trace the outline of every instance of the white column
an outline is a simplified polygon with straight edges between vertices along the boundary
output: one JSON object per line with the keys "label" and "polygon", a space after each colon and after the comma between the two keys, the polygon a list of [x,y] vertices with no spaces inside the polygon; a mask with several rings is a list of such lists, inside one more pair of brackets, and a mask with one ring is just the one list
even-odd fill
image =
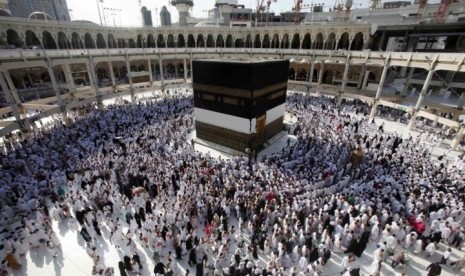
{"label": "white column", "polygon": [[191,76],[192,84],[193,82],[193,77],[194,71],[193,73],[193,68],[192,64],[193,58],[192,51],[190,54],[190,64]]}
{"label": "white column", "polygon": [[418,99],[411,118],[408,125],[408,130],[412,130],[414,128],[416,120],[417,114],[426,97],[426,96],[434,71],[432,67],[428,72],[428,74],[426,78]]}
{"label": "white column", "polygon": [[89,63],[85,63],[86,69],[87,71],[90,84],[90,86],[93,86],[94,85],[94,81],[92,76],[90,67]]}
{"label": "white column", "polygon": [[324,61],[322,61],[324,60],[320,61],[320,68],[318,78],[318,85],[321,85],[322,83],[324,68]]}
{"label": "white column", "polygon": [[5,94],[5,96],[7,103],[10,107],[12,111],[16,121],[19,123],[21,128],[27,128],[27,126],[23,123],[18,106],[21,103],[17,103],[14,98],[11,92],[11,90],[8,86],[3,73],[0,72],[0,85]]}
{"label": "white column", "polygon": [[63,108],[63,100],[61,96],[59,87],[57,82],[56,79],[54,71],[49,61],[47,64],[47,68],[52,85],[52,87],[54,91],[57,98],[57,103],[58,101],[59,106]]}
{"label": "white column", "polygon": [[149,74],[149,80],[152,86],[153,82],[153,74],[151,64],[151,60],[149,59],[147,59],[147,62]]}
{"label": "white column", "polygon": [[66,81],[69,91],[71,94],[75,92],[76,88],[75,89],[74,77],[73,77],[71,69],[69,64],[67,63],[66,62],[63,66],[63,70],[65,75]]}
{"label": "white column", "polygon": [[370,119],[374,118],[376,116],[377,110],[377,106],[381,96],[383,88],[390,62],[389,63],[390,56],[391,55],[389,55],[385,62],[378,86],[377,92],[375,97],[374,101],[370,115]]}
{"label": "white column", "polygon": [[10,88],[10,92],[14,100],[17,104],[21,102],[19,97],[15,86],[12,80],[11,76],[8,71],[4,71],[4,77],[7,83]]}
{"label": "white column", "polygon": [[162,86],[162,91],[164,91],[164,71],[162,57],[160,53],[159,55],[159,62],[160,74],[160,78]]}
{"label": "white column", "polygon": [[131,96],[131,100],[134,102],[136,100],[135,96],[135,92],[134,90],[132,78],[130,65],[128,56],[126,54],[125,60],[127,71],[127,75],[129,83],[130,92]]}
{"label": "white column", "polygon": [[112,84],[113,89],[116,89],[116,82],[113,68],[112,63],[111,59],[110,61],[109,59],[108,63],[110,79]]}
{"label": "white column", "polygon": [[184,79],[186,83],[187,80],[187,62],[186,57],[183,61],[184,71]]}
{"label": "white column", "polygon": [[413,76],[414,70],[415,68],[413,67],[411,68],[410,69],[406,79],[404,79],[404,85],[403,90],[401,94],[402,97],[406,97],[411,79]]}
{"label": "white column", "polygon": [[312,60],[311,63],[309,78],[309,85],[311,88],[312,84],[312,81],[314,72],[313,72],[314,70],[315,60]]}
{"label": "white column", "polygon": [[57,99],[58,105],[59,105],[61,109],[61,113],[63,117],[65,124],[69,124],[69,120],[68,118],[65,104],[62,97],[60,93],[60,89],[56,80],[55,74],[53,68],[50,61],[47,64],[47,68],[52,85],[54,91]]}
{"label": "white column", "polygon": [[464,138],[465,132],[465,125],[461,125],[458,130],[454,138],[451,143],[451,148],[454,150],[456,150],[460,142]]}
{"label": "white column", "polygon": [[371,71],[367,70],[366,71],[363,81],[361,88],[361,89],[365,89],[367,87],[368,83],[369,76],[370,72]]}
{"label": "white column", "polygon": [[463,92],[460,97],[457,106],[458,109],[463,109],[465,104],[465,92]]}
{"label": "white column", "polygon": [[102,100],[100,92],[99,87],[98,79],[95,70],[95,65],[92,57],[89,57],[89,60],[87,64],[86,62],[86,67],[88,68],[90,72],[89,73],[94,86],[95,94],[97,100],[97,104],[99,108],[102,108]]}
{"label": "white column", "polygon": [[342,79],[343,77],[342,81],[339,95],[338,100],[338,105],[340,105],[342,101],[342,97],[346,88],[347,84],[347,77],[350,64],[350,51],[347,57],[343,74]]}

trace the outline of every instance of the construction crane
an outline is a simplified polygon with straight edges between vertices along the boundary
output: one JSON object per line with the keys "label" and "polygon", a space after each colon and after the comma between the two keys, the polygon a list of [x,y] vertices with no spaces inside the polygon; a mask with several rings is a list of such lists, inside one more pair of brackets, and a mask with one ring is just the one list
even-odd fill
{"label": "construction crane", "polygon": [[444,20],[444,16],[446,13],[448,8],[451,3],[455,2],[457,1],[451,0],[441,0],[440,6],[439,7],[436,13],[436,18],[435,18],[437,22],[441,22]]}
{"label": "construction crane", "polygon": [[370,8],[371,10],[375,10],[379,9],[379,8],[381,1],[382,0],[370,0]]}
{"label": "construction crane", "polygon": [[343,3],[342,1],[344,0],[336,0],[334,7],[334,11],[336,11],[336,19],[340,18],[339,17],[340,12],[343,10]]}
{"label": "construction crane", "polygon": [[300,13],[302,9],[302,6],[303,0],[294,0],[294,8],[293,6],[292,10],[294,13],[294,21],[296,24],[300,22]]}
{"label": "construction crane", "polygon": [[273,2],[275,3],[278,1],[276,0],[267,0],[266,2],[266,6],[264,5],[265,1],[266,0],[261,0],[257,1],[256,18],[257,20],[259,16],[259,15],[264,13],[266,10],[266,26],[268,26],[269,18],[270,7]]}
{"label": "construction crane", "polygon": [[418,3],[419,5],[419,9],[417,13],[417,18],[421,18],[423,14],[428,1],[429,0],[419,0]]}

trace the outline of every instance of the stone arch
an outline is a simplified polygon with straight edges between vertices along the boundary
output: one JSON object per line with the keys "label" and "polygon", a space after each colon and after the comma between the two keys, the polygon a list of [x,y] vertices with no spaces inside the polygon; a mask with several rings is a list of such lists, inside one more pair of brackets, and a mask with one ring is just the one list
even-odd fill
{"label": "stone arch", "polygon": [[176,66],[178,76],[176,77],[179,78],[183,78],[184,76],[184,64],[182,63],[178,63]]}
{"label": "stone arch", "polygon": [[270,48],[271,43],[270,42],[270,38],[269,34],[265,34],[262,42],[262,48]]}
{"label": "stone arch", "polygon": [[278,34],[274,34],[273,37],[271,44],[271,48],[279,48],[280,43],[279,39],[279,35]]}
{"label": "stone arch", "polygon": [[374,37],[370,35],[367,41],[366,42],[366,46],[365,44],[363,49],[369,49],[374,50],[375,40],[375,38]]}
{"label": "stone arch", "polygon": [[302,43],[302,49],[311,49],[311,35],[308,33],[307,32],[304,36]]}
{"label": "stone arch", "polygon": [[289,35],[287,33],[285,34],[284,35],[281,42],[281,48],[286,49],[288,49],[290,45],[289,39]]}
{"label": "stone arch", "polygon": [[170,63],[166,65],[166,70],[165,74],[166,74],[171,78],[175,77],[176,71],[176,67],[171,63]]}
{"label": "stone arch", "polygon": [[175,44],[174,36],[171,34],[169,34],[167,38],[167,47],[170,48],[175,48],[176,45]]}
{"label": "stone arch", "polygon": [[294,49],[300,49],[300,36],[297,32],[296,34],[294,34],[291,44],[291,48]]}
{"label": "stone arch", "polygon": [[144,48],[144,44],[143,37],[140,33],[138,36],[137,34],[137,48]]}
{"label": "stone arch", "polygon": [[319,81],[318,80],[318,75],[319,77],[318,73],[319,75],[319,70],[315,69],[313,71],[312,80],[310,81],[315,82]]}
{"label": "stone arch", "polygon": [[297,78],[295,79],[302,81],[306,81],[307,79],[307,72],[305,68],[301,68],[297,74]]}
{"label": "stone arch", "polygon": [[131,38],[132,39],[128,39],[128,47],[131,48],[136,48],[137,46],[135,40]]}
{"label": "stone arch", "polygon": [[126,43],[125,39],[118,39],[117,44],[118,42],[118,48],[126,48]]}
{"label": "stone arch", "polygon": [[107,42],[108,48],[117,48],[117,44],[115,39],[113,35],[111,34],[109,34],[108,37]]}
{"label": "stone arch", "polygon": [[58,47],[61,49],[68,49],[70,48],[70,44],[68,39],[65,33],[63,32],[59,32],[58,35]]}
{"label": "stone arch", "polygon": [[252,48],[253,45],[251,36],[249,33],[246,38],[245,45],[244,44],[245,48]]}
{"label": "stone arch", "polygon": [[206,47],[209,48],[214,48],[215,46],[215,44],[214,39],[212,34],[208,34],[207,36]]}
{"label": "stone arch", "polygon": [[8,45],[12,45],[16,47],[17,48],[21,48],[22,46],[22,41],[19,35],[16,31],[12,29],[8,29],[6,33],[7,35],[7,41]]}
{"label": "stone arch", "polygon": [[165,48],[166,46],[165,40],[162,34],[159,34],[157,37],[157,44],[158,48]]}
{"label": "stone arch", "polygon": [[25,32],[26,38],[26,45],[29,46],[40,46],[42,45],[40,41],[36,35],[33,31],[28,30]]}
{"label": "stone arch", "polygon": [[101,49],[105,49],[107,47],[106,44],[105,40],[102,34],[100,33],[97,34],[97,39],[96,44],[97,42],[97,48]]}
{"label": "stone arch", "polygon": [[295,69],[291,67],[289,70],[288,79],[294,80],[295,78],[295,73],[296,75]]}
{"label": "stone arch", "polygon": [[195,48],[196,46],[196,44],[194,36],[191,34],[188,35],[188,40],[187,42],[188,48]]}
{"label": "stone arch", "polygon": [[243,39],[241,38],[239,38],[235,40],[235,48],[244,48],[245,44]]}
{"label": "stone arch", "polygon": [[206,47],[205,46],[205,40],[203,35],[201,34],[200,33],[197,37],[197,47],[202,48]]}
{"label": "stone arch", "polygon": [[325,45],[325,49],[327,50],[331,50],[335,49],[336,37],[335,33],[330,33],[327,38]]}
{"label": "stone arch", "polygon": [[233,45],[234,41],[233,43],[233,38],[231,34],[230,33],[227,37],[226,42],[226,48],[231,48],[235,45]]}
{"label": "stone arch", "polygon": [[78,33],[74,32],[73,31],[71,38],[72,41],[71,42],[72,44],[74,49],[82,49],[83,47],[83,43],[81,37]]}
{"label": "stone arch", "polygon": [[358,32],[355,36],[351,44],[350,50],[362,50],[364,45],[363,33],[359,32]]}
{"label": "stone arch", "polygon": [[108,78],[108,73],[106,68],[101,67],[96,70],[97,78],[100,80],[106,78]]}
{"label": "stone arch", "polygon": [[333,78],[334,76],[332,70],[325,70],[323,73],[322,79],[322,83],[327,84],[332,84]]}
{"label": "stone arch", "polygon": [[217,37],[216,42],[216,47],[219,48],[223,48],[225,45],[223,35],[219,34]]}
{"label": "stone arch", "polygon": [[315,41],[313,43],[313,49],[323,49],[323,43],[324,43],[323,39],[323,35],[322,33],[318,33],[315,38]]}
{"label": "stone arch", "polygon": [[155,48],[156,46],[156,44],[154,36],[151,34],[150,33],[147,37],[147,47],[150,48]]}
{"label": "stone arch", "polygon": [[95,48],[95,44],[94,40],[91,35],[90,33],[86,33],[84,37],[85,48],[88,49],[93,49]]}
{"label": "stone arch", "polygon": [[186,45],[184,37],[182,34],[180,34],[178,35],[177,46],[178,48],[182,48],[186,47]]}
{"label": "stone arch", "polygon": [[260,48],[261,46],[261,42],[260,35],[258,34],[256,34],[254,39],[254,43],[253,47],[256,48]]}
{"label": "stone arch", "polygon": [[346,32],[344,32],[341,36],[338,43],[337,48],[338,49],[343,49],[348,50],[350,45],[349,36],[350,35]]}
{"label": "stone arch", "polygon": [[42,41],[44,49],[57,49],[57,45],[55,40],[52,36],[48,31],[44,31],[42,34]]}

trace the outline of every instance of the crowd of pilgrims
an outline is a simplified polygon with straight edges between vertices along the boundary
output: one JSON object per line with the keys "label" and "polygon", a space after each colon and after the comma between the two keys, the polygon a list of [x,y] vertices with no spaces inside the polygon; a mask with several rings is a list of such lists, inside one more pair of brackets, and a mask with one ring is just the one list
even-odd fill
{"label": "crowd of pilgrims", "polygon": [[[338,274],[359,275],[360,269],[353,261],[362,256],[370,243],[376,244],[364,273],[379,275],[384,263],[394,266],[406,262],[406,253],[429,257],[428,275],[438,275],[445,265],[456,271],[465,266],[463,255],[453,255],[451,249],[460,250],[464,239],[464,179],[465,164],[463,155],[448,163],[433,158],[427,148],[420,145],[420,137],[403,138],[394,133],[389,134],[367,117],[370,107],[362,102],[344,100],[340,105],[332,98],[295,94],[288,96],[286,110],[296,121],[287,131],[297,139],[281,151],[249,161],[246,156],[215,158],[195,150],[189,137],[194,128],[192,96],[181,93],[172,95],[133,103],[119,101],[102,109],[93,106],[70,113],[68,124],[55,120],[36,128],[25,137],[14,134],[5,140],[1,155],[0,192],[4,260],[2,272],[21,269],[26,252],[45,247],[53,258],[63,258],[60,239],[53,229],[53,220],[70,231],[76,232],[93,262],[88,271],[98,275],[239,275],[321,275],[334,254],[340,257]],[[107,243],[116,248],[122,257],[118,264],[110,262],[100,250]]]}

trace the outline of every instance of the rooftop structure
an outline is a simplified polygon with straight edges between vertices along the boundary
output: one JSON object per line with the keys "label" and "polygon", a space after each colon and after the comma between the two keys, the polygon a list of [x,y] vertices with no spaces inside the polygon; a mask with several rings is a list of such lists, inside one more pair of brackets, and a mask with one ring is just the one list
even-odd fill
{"label": "rooftop structure", "polygon": [[172,22],[171,21],[171,15],[166,6],[163,6],[161,11],[160,12],[160,18],[161,26],[171,26]]}
{"label": "rooftop structure", "polygon": [[194,6],[194,2],[191,0],[173,0],[172,2],[171,0],[171,5],[175,6],[178,11],[179,15],[179,25],[182,26],[188,26],[187,19],[189,16],[189,10]]}
{"label": "rooftop structure", "polygon": [[12,15],[15,17],[25,18],[29,18],[32,13],[41,12],[49,15],[53,20],[62,21],[70,21],[70,17],[68,8],[66,0],[51,0],[47,1],[37,0],[15,0],[13,1],[9,1],[8,5]]}

